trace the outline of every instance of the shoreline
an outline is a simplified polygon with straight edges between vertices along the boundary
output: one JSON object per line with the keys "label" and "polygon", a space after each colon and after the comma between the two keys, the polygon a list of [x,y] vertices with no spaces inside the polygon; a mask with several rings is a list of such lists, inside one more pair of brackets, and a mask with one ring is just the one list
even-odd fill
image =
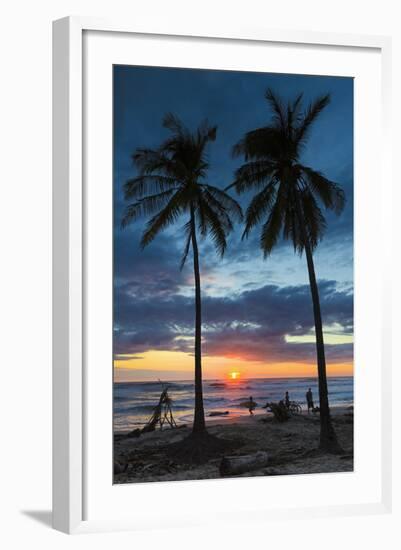
{"label": "shoreline", "polygon": [[[273,418],[273,414],[271,412],[267,412],[264,410],[262,411],[255,411],[253,416],[248,413],[235,415],[235,413],[220,417],[207,417],[206,420],[207,425],[219,425],[221,421],[228,424],[231,420],[232,423],[238,423],[245,422],[249,419],[256,418]],[[331,416],[341,415],[350,412],[349,406],[353,408],[353,404],[351,405],[335,405],[330,408]],[[310,412],[309,415],[311,417],[319,418],[319,413],[314,413]],[[308,416],[307,410],[303,410],[299,416]]]}
{"label": "shoreline", "polygon": [[[250,415],[245,408],[243,413],[236,410],[224,409],[229,411],[229,415],[209,416],[210,413],[216,411],[209,411],[205,415],[205,419],[207,426],[224,425],[229,424],[246,422],[247,419],[258,418],[262,417],[265,418],[273,417],[272,412],[265,412],[267,410],[259,408],[254,411],[254,416]],[[334,416],[341,414],[345,414],[353,410],[353,402],[346,405],[342,404],[334,405],[330,407],[331,415]],[[190,427],[193,421],[193,413],[177,418],[177,423],[180,428],[184,426]],[[117,437],[126,435],[132,431],[132,428],[127,428],[114,431],[114,436]],[[139,423],[134,427],[140,429],[147,423]],[[319,413],[311,413],[308,414],[319,419]],[[303,409],[301,415],[308,416],[307,410]]]}

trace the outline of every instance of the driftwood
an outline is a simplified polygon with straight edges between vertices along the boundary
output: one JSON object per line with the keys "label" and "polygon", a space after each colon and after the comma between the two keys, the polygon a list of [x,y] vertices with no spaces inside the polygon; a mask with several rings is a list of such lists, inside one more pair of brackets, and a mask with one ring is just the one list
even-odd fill
{"label": "driftwood", "polygon": [[264,467],[268,465],[268,453],[263,451],[258,451],[256,454],[250,455],[224,457],[221,462],[220,467],[220,474],[222,477],[242,474],[254,470]]}
{"label": "driftwood", "polygon": [[154,409],[154,411],[151,417],[145,426],[142,428],[141,433],[145,433],[155,431],[157,425],[160,425],[160,429],[162,429],[165,422],[172,428],[176,428],[177,425],[173,417],[172,410],[172,400],[168,394],[168,387],[165,387],[160,395],[159,402]]}
{"label": "driftwood", "polygon": [[224,416],[229,415],[229,411],[211,411],[208,416],[211,417]]}
{"label": "driftwood", "polygon": [[265,408],[273,413],[275,419],[280,422],[284,422],[288,420],[289,420],[290,416],[289,411],[282,400],[278,403],[269,402],[262,408]]}

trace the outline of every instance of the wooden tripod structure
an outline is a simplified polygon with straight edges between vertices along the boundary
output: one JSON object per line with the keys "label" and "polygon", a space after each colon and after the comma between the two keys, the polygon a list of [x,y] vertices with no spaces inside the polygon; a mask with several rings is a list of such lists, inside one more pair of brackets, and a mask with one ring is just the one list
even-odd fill
{"label": "wooden tripod structure", "polygon": [[162,392],[160,396],[158,404],[157,404],[151,417],[147,423],[142,429],[142,433],[153,431],[156,429],[157,425],[159,425],[161,430],[163,429],[163,425],[166,423],[172,428],[176,428],[177,425],[173,416],[172,409],[172,400],[168,394],[168,387],[164,387]]}

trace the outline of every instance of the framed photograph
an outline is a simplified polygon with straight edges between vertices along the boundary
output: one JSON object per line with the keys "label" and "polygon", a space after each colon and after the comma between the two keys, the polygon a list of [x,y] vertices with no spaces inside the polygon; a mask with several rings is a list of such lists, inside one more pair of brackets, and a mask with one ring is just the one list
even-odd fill
{"label": "framed photograph", "polygon": [[67,532],[153,528],[156,501],[158,527],[224,520],[240,521],[390,511],[391,363],[388,326],[390,254],[383,237],[389,229],[386,211],[391,190],[388,145],[390,86],[390,40],[382,37],[339,36],[314,33],[167,28],[153,29],[85,18],[67,18],[54,22],[54,169],[53,506],[54,528]]}

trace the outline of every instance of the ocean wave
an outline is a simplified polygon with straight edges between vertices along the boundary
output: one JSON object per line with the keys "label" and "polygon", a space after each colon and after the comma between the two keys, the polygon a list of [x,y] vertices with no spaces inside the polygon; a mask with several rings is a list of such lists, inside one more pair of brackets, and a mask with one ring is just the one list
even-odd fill
{"label": "ocean wave", "polygon": [[[313,397],[317,404],[319,399],[317,383],[317,379],[305,378],[293,378],[291,379],[252,379],[230,382],[215,380],[205,380],[203,388],[203,396],[206,414],[212,410],[232,410],[242,414],[244,410],[240,403],[248,400],[251,395],[258,404],[258,410],[269,401],[278,401],[284,398],[285,391],[289,391],[290,400],[299,402],[305,406],[305,394],[308,387],[312,387]],[[140,425],[148,420],[158,402],[162,388],[160,382],[131,382],[114,384],[114,420],[119,429],[124,429],[135,424]],[[169,394],[172,400],[172,409],[177,421],[193,415],[194,401],[194,383],[187,381],[174,381],[169,386]],[[354,387],[352,378],[329,378],[329,392],[330,406],[353,403],[353,393]]]}

